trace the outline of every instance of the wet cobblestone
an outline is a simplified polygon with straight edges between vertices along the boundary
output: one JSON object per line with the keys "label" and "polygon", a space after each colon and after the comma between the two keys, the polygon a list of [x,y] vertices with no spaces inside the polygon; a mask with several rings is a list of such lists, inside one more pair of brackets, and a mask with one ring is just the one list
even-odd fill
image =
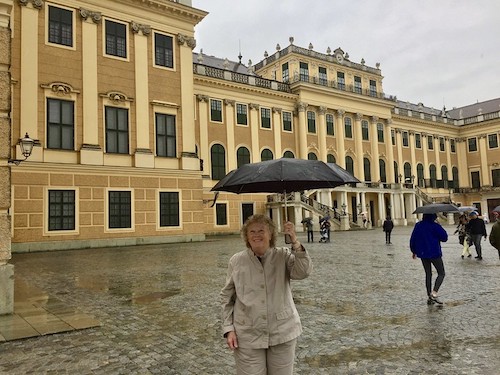
{"label": "wet cobblestone", "polygon": [[[483,262],[460,258],[461,249],[452,227],[447,227],[451,240],[443,246],[446,277],[439,294],[445,303],[442,308],[426,305],[424,274],[420,261],[411,259],[407,244],[412,227],[397,228],[393,232],[393,246],[386,246],[382,230],[332,232],[332,243],[305,243],[313,259],[315,270],[307,280],[293,282],[294,295],[304,328],[297,347],[296,374],[474,374],[498,375],[500,366],[500,264],[497,251],[483,241]],[[205,243],[175,244],[13,255],[16,279],[35,285],[46,293],[47,300],[55,298],[94,316],[102,322],[101,327],[22,340],[0,343],[0,374],[234,374],[234,361],[220,334],[219,292],[223,284],[228,260],[233,253],[242,249],[242,240],[237,236],[209,238]]]}

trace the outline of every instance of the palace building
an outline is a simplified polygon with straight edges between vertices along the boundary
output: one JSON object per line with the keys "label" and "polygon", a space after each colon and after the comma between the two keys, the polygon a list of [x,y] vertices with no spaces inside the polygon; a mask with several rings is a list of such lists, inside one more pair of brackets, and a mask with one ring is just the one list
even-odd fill
{"label": "palace building", "polygon": [[[256,64],[228,60],[195,51],[194,27],[209,13],[192,7],[190,1],[150,0],[0,0],[2,112],[0,134],[0,216],[1,260],[10,258],[10,252],[22,252],[171,242],[203,241],[207,235],[237,233],[243,221],[252,213],[269,213],[280,227],[287,206],[287,215],[299,226],[303,216],[332,215],[332,230],[358,229],[361,212],[365,212],[372,226],[380,226],[387,214],[400,226],[416,222],[415,207],[435,200],[476,207],[485,216],[500,202],[500,98],[460,108],[438,110],[419,104],[404,102],[384,93],[382,72],[378,63],[375,67],[352,61],[341,48],[321,52],[295,45],[293,39]],[[220,193],[216,200],[211,188],[228,172],[244,164],[284,157],[316,159],[344,167],[362,182],[331,189],[281,195]],[[34,140],[33,150],[25,161],[19,142],[25,135]]]}

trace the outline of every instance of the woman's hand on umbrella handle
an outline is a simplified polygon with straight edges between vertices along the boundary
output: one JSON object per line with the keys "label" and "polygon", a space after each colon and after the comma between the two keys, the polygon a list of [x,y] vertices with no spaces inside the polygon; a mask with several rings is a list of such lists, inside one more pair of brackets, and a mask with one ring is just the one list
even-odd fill
{"label": "woman's hand on umbrella handle", "polygon": [[416,259],[416,254],[414,253],[412,253],[412,258],[415,259]]}
{"label": "woman's hand on umbrella handle", "polygon": [[227,343],[230,349],[233,350],[237,348],[238,348],[238,342],[236,333],[233,331],[231,331],[227,334],[226,339]]}
{"label": "woman's hand on umbrella handle", "polygon": [[288,221],[284,223],[284,233],[289,235],[291,240],[291,242],[292,244],[296,242],[297,242],[297,237],[295,232],[295,228],[293,223],[289,221]]}

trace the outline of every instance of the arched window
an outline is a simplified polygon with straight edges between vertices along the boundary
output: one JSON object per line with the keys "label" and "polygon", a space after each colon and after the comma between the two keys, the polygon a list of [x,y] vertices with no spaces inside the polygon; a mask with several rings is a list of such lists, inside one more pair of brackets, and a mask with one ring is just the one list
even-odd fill
{"label": "arched window", "polygon": [[379,164],[380,178],[381,182],[387,183],[386,168],[386,164],[384,160],[383,159],[379,159]]}
{"label": "arched window", "polygon": [[346,156],[345,158],[346,170],[353,175],[354,175],[354,164],[353,160],[350,156]]}
{"label": "arched window", "polygon": [[245,164],[251,163],[250,162],[250,154],[249,150],[245,147],[240,147],[237,151],[237,166],[238,168]]}
{"label": "arched window", "polygon": [[448,188],[448,171],[447,166],[443,165],[441,168],[441,173],[443,185],[443,188]]}
{"label": "arched window", "polygon": [[261,161],[273,160],[273,155],[272,151],[268,149],[263,149],[261,153]]}
{"label": "arched window", "polygon": [[317,155],[315,153],[311,152],[309,153],[308,154],[308,160],[318,160]]}
{"label": "arched window", "polygon": [[286,151],[283,155],[284,158],[295,158],[293,152],[289,151]]}
{"label": "arched window", "polygon": [[225,160],[225,150],[223,146],[219,144],[214,144],[211,148],[211,175],[213,180],[219,180],[223,178],[226,174],[225,169],[226,171]]}
{"label": "arched window", "polygon": [[452,188],[457,189],[459,188],[459,179],[458,168],[456,167],[452,167],[452,174],[453,184]]}
{"label": "arched window", "polygon": [[328,154],[327,157],[327,163],[336,163],[336,159],[335,159],[334,155],[330,154]]}
{"label": "arched window", "polygon": [[436,166],[432,164],[429,166],[430,178],[430,187],[435,188],[437,187],[437,179]]}
{"label": "arched window", "polygon": [[417,165],[417,183],[419,187],[425,187],[424,172],[424,168],[422,164],[420,163],[418,164]]}
{"label": "arched window", "polygon": [[411,181],[411,164],[408,162],[407,161],[404,165],[404,182],[406,183]]}
{"label": "arched window", "polygon": [[369,159],[368,158],[364,158],[363,160],[364,172],[364,181],[366,182],[371,181],[371,164]]}

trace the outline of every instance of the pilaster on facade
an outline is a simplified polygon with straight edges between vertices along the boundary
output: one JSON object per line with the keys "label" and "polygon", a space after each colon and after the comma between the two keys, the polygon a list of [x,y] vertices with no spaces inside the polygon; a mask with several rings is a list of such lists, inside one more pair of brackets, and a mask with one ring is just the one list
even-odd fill
{"label": "pilaster on facade", "polygon": [[370,145],[372,156],[371,171],[372,181],[380,181],[381,177],[380,175],[379,160],[380,156],[379,152],[378,137],[378,132],[377,125],[380,119],[376,116],[371,116],[369,125],[370,133]]}
{"label": "pilaster on facade", "polygon": [[[235,150],[236,146],[235,145],[235,100],[224,99],[224,103],[226,124],[226,142],[228,151]],[[235,152],[228,152],[227,158],[228,164],[228,170],[236,169],[237,165],[236,155]]]}
{"label": "pilaster on facade", "polygon": [[273,107],[272,110],[273,131],[274,141],[274,146],[275,158],[277,158],[281,157],[283,153],[282,149],[281,136],[281,124],[282,108],[277,107]]}
{"label": "pilaster on facade", "polygon": [[487,186],[491,186],[491,174],[488,166],[487,153],[488,148],[487,147],[487,134],[479,134],[478,139],[478,149],[480,156],[481,164],[480,162],[481,168],[481,177],[482,185]]}
{"label": "pilaster on facade", "polygon": [[344,143],[345,131],[344,118],[345,110],[339,108],[336,112],[335,132],[336,136],[338,157],[337,164],[343,168],[345,168],[346,164],[345,157],[346,157],[345,148],[345,141]]}
{"label": "pilaster on facade", "polygon": [[210,170],[209,166],[210,161],[209,152],[211,145],[208,138],[208,123],[209,101],[209,96],[202,94],[197,94],[196,97],[198,104],[199,130],[200,135],[199,142],[200,142],[199,146],[200,164],[203,166],[202,175],[205,179],[210,177]]}
{"label": "pilaster on facade", "polygon": [[364,157],[363,153],[362,132],[362,123],[361,123],[363,116],[361,113],[356,113],[354,117],[355,118],[354,125],[355,150],[356,157],[355,170],[355,176],[361,181],[365,181],[364,174]]}
{"label": "pilaster on facade", "polygon": [[384,124],[384,141],[386,146],[388,163],[388,173],[386,177],[388,183],[394,183],[396,182],[394,178],[396,172],[394,169],[394,148],[392,144],[392,131],[391,129],[392,119],[388,118]]}
{"label": "pilaster on facade", "polygon": [[179,46],[179,64],[178,71],[180,76],[180,80],[183,84],[180,86],[181,94],[181,103],[180,115],[182,126],[182,143],[181,166],[183,170],[190,170],[195,171],[200,169],[200,163],[196,156],[196,147],[194,133],[195,135],[195,114],[193,102],[194,94],[194,77],[193,70],[192,51],[196,46],[196,41],[194,37],[189,36],[179,33],[177,36],[177,43]]}
{"label": "pilaster on facade", "polygon": [[[251,150],[259,150],[259,133],[260,123],[259,119],[260,111],[260,105],[253,103],[249,103],[250,113],[250,121],[251,143]],[[260,161],[260,155],[256,152],[251,152],[251,161],[254,163]]]}
{"label": "pilaster on facade", "polygon": [[326,117],[327,107],[323,106],[320,106],[318,112],[319,115],[318,128],[319,154],[318,159],[325,162],[327,161],[327,156],[326,133]]}
{"label": "pilaster on facade", "polygon": [[297,103],[298,116],[299,120],[298,129],[298,142],[299,158],[303,159],[307,159],[307,152],[308,154],[307,145],[307,122],[306,115],[308,104],[304,102]]}

